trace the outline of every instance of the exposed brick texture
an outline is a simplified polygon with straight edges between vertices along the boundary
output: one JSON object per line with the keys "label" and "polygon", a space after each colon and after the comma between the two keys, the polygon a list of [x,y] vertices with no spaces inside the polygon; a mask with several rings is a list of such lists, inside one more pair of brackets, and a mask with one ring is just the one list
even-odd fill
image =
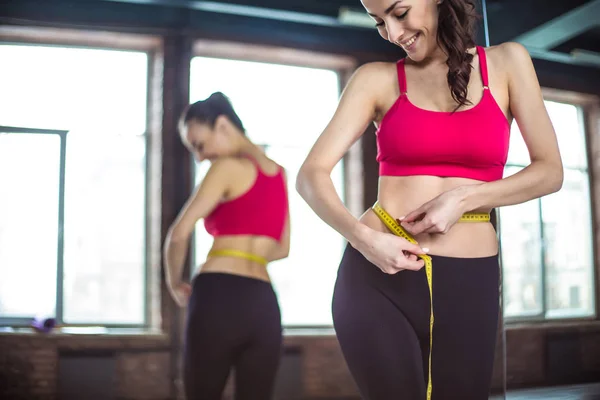
{"label": "exposed brick texture", "polygon": [[[34,334],[0,334],[0,399],[41,399],[56,400],[58,355],[61,350],[110,350],[116,353],[116,367],[115,382],[118,398],[124,400],[157,400],[176,399],[177,395],[172,393],[171,376],[171,357],[167,347],[169,342],[167,336],[129,337],[76,337],[56,334],[45,336]],[[509,328],[507,332],[507,379],[509,388],[552,384],[545,375],[545,339],[547,333],[575,333],[579,338],[581,363],[584,375],[600,377],[600,323],[589,323],[569,326],[535,327],[521,327]],[[298,394],[301,399],[320,398],[350,398],[358,395],[336,340],[334,336],[287,336],[285,342],[287,346],[301,349],[303,393]],[[493,384],[493,389],[502,390],[502,344],[500,335]],[[233,392],[232,373],[225,398],[230,399]]]}
{"label": "exposed brick texture", "polygon": [[126,353],[120,354],[117,358],[117,374],[116,378],[117,392],[122,399],[159,400],[171,398],[170,390],[169,371],[170,354],[167,352],[139,353]]}

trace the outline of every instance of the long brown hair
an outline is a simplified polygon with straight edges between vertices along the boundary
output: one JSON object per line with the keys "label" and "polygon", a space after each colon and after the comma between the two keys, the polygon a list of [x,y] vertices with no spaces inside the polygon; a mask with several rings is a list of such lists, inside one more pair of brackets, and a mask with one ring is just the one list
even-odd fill
{"label": "long brown hair", "polygon": [[458,104],[455,111],[462,106],[472,103],[467,98],[468,88],[471,72],[471,65],[474,56],[466,51],[475,46],[475,30],[476,22],[479,17],[473,0],[442,0],[439,6],[437,41],[448,58],[446,62],[449,68],[447,79],[451,92],[452,97]]}

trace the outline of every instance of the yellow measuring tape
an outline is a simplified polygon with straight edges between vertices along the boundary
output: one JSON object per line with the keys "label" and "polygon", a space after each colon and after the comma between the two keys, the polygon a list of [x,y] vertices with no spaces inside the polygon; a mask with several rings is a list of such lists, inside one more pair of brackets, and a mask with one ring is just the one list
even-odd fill
{"label": "yellow measuring tape", "polygon": [[256,262],[260,264],[265,266],[268,264],[268,260],[266,258],[242,251],[237,250],[233,249],[223,249],[219,250],[213,250],[208,253],[208,257],[216,257],[220,256],[240,258]]}
{"label": "yellow measuring tape", "polygon": [[[432,390],[432,355],[433,333],[434,318],[433,305],[432,278],[432,257],[426,254],[422,254],[417,256],[424,261],[427,280],[429,289],[430,299],[430,320],[429,357],[428,362],[429,366],[428,371],[427,396],[427,400],[431,400]],[[390,231],[396,235],[405,239],[411,243],[418,244],[416,240],[400,225],[396,221],[389,213],[382,208],[377,201],[371,208],[378,216]],[[468,213],[461,216],[459,221],[464,222],[485,222],[490,221],[490,215],[482,213]]]}

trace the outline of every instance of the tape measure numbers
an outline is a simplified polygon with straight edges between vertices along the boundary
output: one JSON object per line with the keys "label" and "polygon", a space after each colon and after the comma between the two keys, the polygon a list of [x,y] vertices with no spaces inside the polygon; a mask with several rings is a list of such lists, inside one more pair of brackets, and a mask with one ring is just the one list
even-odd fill
{"label": "tape measure numbers", "polygon": [[[430,324],[429,353],[428,362],[429,366],[428,371],[427,396],[427,400],[431,400],[432,390],[432,355],[433,333],[434,320],[432,282],[432,257],[426,254],[422,254],[417,256],[424,261],[427,280],[429,289],[430,299]],[[376,202],[372,207],[372,209],[391,232],[400,237],[401,237],[414,244],[418,244],[416,240],[400,225],[396,221],[391,215]],[[459,221],[464,222],[485,222],[490,221],[490,215],[482,213],[468,213],[461,216]]]}

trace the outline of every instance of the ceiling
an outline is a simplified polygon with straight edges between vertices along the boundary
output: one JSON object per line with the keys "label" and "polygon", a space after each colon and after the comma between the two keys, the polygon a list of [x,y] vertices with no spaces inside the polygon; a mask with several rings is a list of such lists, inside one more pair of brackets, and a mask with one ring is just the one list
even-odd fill
{"label": "ceiling", "polygon": [[[261,29],[264,36],[276,34],[278,40],[284,41],[291,38],[304,40],[307,46],[319,46],[325,32],[336,37],[339,50],[344,51],[352,46],[366,48],[386,45],[375,34],[372,20],[367,16],[358,0],[221,0],[211,1],[189,0],[97,0],[85,3],[73,0],[20,0],[11,4],[6,12],[0,12],[1,16],[24,19],[64,22],[76,20],[84,24],[96,23],[101,20],[109,20],[129,26],[139,24],[156,27],[181,27],[182,21],[181,16],[190,10],[198,10],[202,16],[208,15],[209,25],[205,18],[200,26],[204,26],[208,35],[235,36]],[[479,43],[485,44],[485,22],[490,45],[508,41],[518,41],[526,46],[534,58],[555,62],[600,68],[600,0],[478,0],[483,2],[479,10],[488,17],[481,24]],[[244,28],[235,27],[234,24],[243,25],[249,20],[266,22]],[[303,29],[299,26],[308,26],[312,29]]]}
{"label": "ceiling", "polygon": [[[507,41],[517,41],[525,45],[534,57],[554,61],[600,67],[600,0],[484,0],[483,8],[487,11],[488,38],[491,45]],[[229,0],[207,1],[181,0],[102,0],[109,2],[139,3],[197,9],[214,12],[247,15],[318,25],[340,25],[356,29],[372,29],[372,23],[362,8],[359,0]]]}

